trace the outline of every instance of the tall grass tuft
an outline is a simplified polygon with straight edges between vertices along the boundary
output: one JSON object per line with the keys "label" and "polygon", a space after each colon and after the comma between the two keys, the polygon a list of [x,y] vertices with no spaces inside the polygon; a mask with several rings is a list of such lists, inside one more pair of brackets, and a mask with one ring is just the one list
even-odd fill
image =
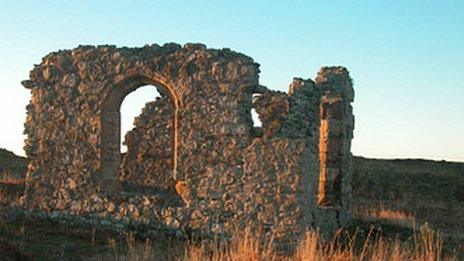
{"label": "tall grass tuft", "polygon": [[12,185],[20,185],[24,184],[24,180],[23,178],[19,178],[12,173],[12,172],[8,170],[5,170],[0,172],[0,183]]}
{"label": "tall grass tuft", "polygon": [[309,260],[321,261],[327,260],[418,260],[432,261],[439,260],[458,260],[456,256],[444,256],[442,250],[443,240],[440,234],[431,230],[426,223],[415,233],[412,240],[404,242],[397,239],[390,239],[377,234],[373,228],[368,233],[366,238],[362,240],[358,238],[358,232],[350,236],[345,240],[348,234],[341,230],[329,241],[324,241],[319,232],[307,232],[304,238],[291,256],[280,255],[274,251],[272,240],[264,243],[249,233],[235,237],[230,241],[219,239],[207,241],[187,242],[182,250],[178,248],[173,250],[162,250],[152,245],[148,240],[142,244],[131,237],[127,240],[128,251],[125,255],[113,256],[106,260],[209,260],[216,261],[229,260],[233,261],[264,260],[294,260],[298,261]]}
{"label": "tall grass tuft", "polygon": [[353,217],[368,221],[379,221],[386,224],[391,224],[410,228],[414,228],[416,224],[416,217],[412,214],[408,213],[404,211],[400,211],[392,210],[384,207],[380,207],[375,209],[369,209],[365,208],[361,209],[355,209],[353,212]]}

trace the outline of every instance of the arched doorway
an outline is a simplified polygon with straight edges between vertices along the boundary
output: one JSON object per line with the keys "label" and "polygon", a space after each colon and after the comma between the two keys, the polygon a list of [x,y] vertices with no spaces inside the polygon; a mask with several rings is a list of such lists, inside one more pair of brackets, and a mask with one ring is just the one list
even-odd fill
{"label": "arched doorway", "polygon": [[120,145],[121,158],[122,156],[123,158],[127,151],[126,135],[141,125],[142,121],[141,116],[145,115],[148,109],[152,103],[165,98],[160,95],[157,87],[154,85],[145,85],[138,88],[126,96],[123,101],[120,108],[121,122]]}
{"label": "arched doorway", "polygon": [[[143,76],[135,76],[119,82],[115,84],[103,102],[101,113],[101,126],[102,130],[100,155],[101,163],[101,182],[100,189],[108,191],[119,190],[129,184],[136,187],[162,187],[173,186],[173,181],[177,167],[178,129],[178,114],[179,106],[177,96],[172,89],[161,83]],[[160,96],[154,101],[147,103],[141,113],[134,121],[135,125],[133,129],[126,134],[124,142],[127,146],[127,152],[121,156],[121,105],[129,94],[145,85],[150,85],[155,93],[157,89]]]}

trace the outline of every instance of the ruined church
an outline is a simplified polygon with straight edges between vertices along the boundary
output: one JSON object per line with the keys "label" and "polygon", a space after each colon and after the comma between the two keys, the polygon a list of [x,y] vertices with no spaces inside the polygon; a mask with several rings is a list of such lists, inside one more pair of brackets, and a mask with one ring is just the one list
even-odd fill
{"label": "ruined church", "polygon": [[[25,193],[20,202],[22,208],[60,218],[73,217],[107,226],[120,227],[129,226],[150,231],[197,231],[207,234],[226,234],[249,227],[257,233],[273,235],[280,243],[297,242],[309,228],[331,231],[346,224],[350,219],[351,140],[353,136],[354,120],[351,104],[354,96],[352,81],[345,67],[321,67],[314,80],[294,78],[286,93],[268,89],[259,83],[259,64],[246,55],[226,49],[212,49],[200,44],[181,45],[171,43],[160,46],[155,44],[137,48],[118,48],[114,46],[85,46],[49,53],[30,73],[30,78],[22,84],[32,92],[25,125],[27,137],[25,148],[29,162]],[[127,95],[143,85],[154,85],[162,97],[147,104],[134,122],[134,127],[125,135],[126,153],[120,153],[121,122],[120,106]],[[261,126],[253,126],[252,109],[259,115]]]}

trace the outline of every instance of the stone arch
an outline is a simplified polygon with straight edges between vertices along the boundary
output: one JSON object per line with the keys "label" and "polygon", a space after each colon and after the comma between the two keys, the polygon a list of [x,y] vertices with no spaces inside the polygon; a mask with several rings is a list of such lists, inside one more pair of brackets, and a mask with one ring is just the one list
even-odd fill
{"label": "stone arch", "polygon": [[120,146],[120,133],[121,129],[120,122],[120,108],[122,103],[126,96],[140,87],[147,85],[152,85],[162,89],[167,95],[172,103],[174,109],[172,121],[173,125],[173,133],[171,146],[172,156],[172,167],[173,179],[177,170],[178,150],[180,142],[179,135],[179,116],[180,100],[175,90],[167,84],[160,81],[141,74],[135,74],[122,79],[109,86],[110,90],[104,98],[102,103],[100,119],[101,123],[101,146],[100,151],[101,169],[100,173],[101,177],[97,177],[100,189],[106,191],[115,191],[120,190],[120,185],[118,179],[118,175],[121,163]]}

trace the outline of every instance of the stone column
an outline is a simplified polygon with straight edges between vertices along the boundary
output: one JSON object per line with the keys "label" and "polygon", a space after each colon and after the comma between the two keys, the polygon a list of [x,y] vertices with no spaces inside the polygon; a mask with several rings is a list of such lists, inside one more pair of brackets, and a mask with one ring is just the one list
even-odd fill
{"label": "stone column", "polygon": [[102,176],[97,178],[97,185],[101,191],[121,191],[121,186],[118,180],[118,176],[121,159],[120,152],[120,111],[103,111],[101,117],[103,132],[106,135],[102,135],[102,145],[101,149],[103,150],[101,154],[102,166],[102,172],[99,174]]}
{"label": "stone column", "polygon": [[320,164],[319,186],[317,198],[318,204],[322,206],[331,206],[336,207],[341,205],[341,178],[344,150],[344,146],[343,146],[345,137],[344,124],[344,110],[343,101],[340,95],[334,95],[328,94],[322,96],[320,106],[319,152]]}

